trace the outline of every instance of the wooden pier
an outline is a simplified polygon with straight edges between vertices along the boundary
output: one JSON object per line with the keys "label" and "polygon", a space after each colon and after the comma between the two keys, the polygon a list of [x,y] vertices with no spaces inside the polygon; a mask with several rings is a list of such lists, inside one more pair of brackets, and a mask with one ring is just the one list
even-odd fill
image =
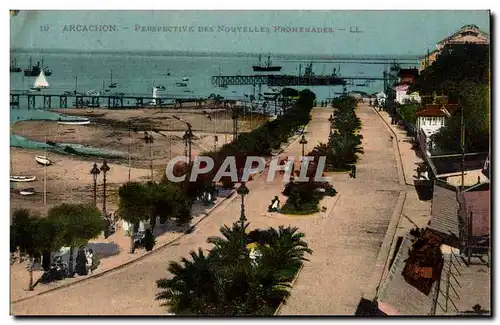
{"label": "wooden pier", "polygon": [[[10,96],[10,108],[19,110],[21,99],[27,99],[27,105],[28,109],[33,109],[37,108],[36,104],[41,100],[43,105],[41,108],[47,109],[56,108],[66,108],[70,107],[79,108],[92,108],[103,107],[119,109],[119,108],[146,107],[157,108],[168,107],[181,108],[183,103],[190,102],[196,103],[200,108],[205,99],[197,97],[156,97],[137,95],[103,95],[65,94],[50,94],[21,91],[11,91]],[[73,105],[68,105],[68,99],[73,100]],[[59,106],[52,106],[57,103]]]}

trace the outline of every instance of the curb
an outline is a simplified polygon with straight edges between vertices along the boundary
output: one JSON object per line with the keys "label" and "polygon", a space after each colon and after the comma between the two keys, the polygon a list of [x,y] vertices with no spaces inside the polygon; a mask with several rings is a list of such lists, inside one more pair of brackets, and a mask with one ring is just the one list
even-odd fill
{"label": "curb", "polygon": [[378,255],[375,266],[374,274],[371,279],[370,283],[375,283],[377,284],[376,288],[363,296],[372,301],[376,299],[380,285],[383,279],[386,272],[387,264],[389,261],[389,256],[400,219],[401,215],[406,199],[407,193],[404,191],[400,191],[398,199],[392,215],[391,220]]}
{"label": "curb", "polygon": [[400,149],[399,146],[399,139],[397,134],[384,118],[374,107],[371,107],[381,119],[388,128],[393,135],[394,133],[394,137],[397,141],[396,145],[393,141],[393,147],[396,146],[397,150],[397,153],[399,157],[395,159],[397,164],[398,174],[400,185],[414,185],[407,182],[403,166]]}
{"label": "curb", "polygon": [[[290,286],[292,289],[299,276],[304,266],[304,264],[303,262],[299,269],[296,273],[291,283],[290,282]],[[284,298],[279,305],[276,310],[273,316],[277,316],[279,313],[283,305],[286,304],[286,298]]]}
{"label": "curb", "polygon": [[[29,300],[39,296],[43,295],[75,285],[89,280],[98,278],[114,271],[120,270],[133,263],[140,261],[153,253],[170,246],[186,236],[201,222],[215,211],[215,210],[223,205],[225,206],[233,201],[238,195],[234,195],[235,190],[232,190],[231,194],[225,198],[217,205],[213,207],[213,209],[204,215],[195,223],[188,228],[185,232],[174,239],[158,246],[154,249],[124,263],[101,272],[72,282],[66,283],[39,293],[10,302],[11,306],[15,304]],[[282,148],[278,151],[278,155],[287,149],[291,145],[301,137],[297,135]],[[260,173],[254,177],[254,181],[257,179],[263,174]],[[307,128],[308,124],[304,128],[304,133]]]}

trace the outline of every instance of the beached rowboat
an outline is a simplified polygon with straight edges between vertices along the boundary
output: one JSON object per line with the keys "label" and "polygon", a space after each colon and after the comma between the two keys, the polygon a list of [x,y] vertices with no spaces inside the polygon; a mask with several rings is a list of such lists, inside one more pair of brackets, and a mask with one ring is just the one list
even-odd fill
{"label": "beached rowboat", "polygon": [[26,188],[24,189],[20,189],[19,192],[21,195],[26,196],[34,195],[35,193],[35,189],[33,188]]}
{"label": "beached rowboat", "polygon": [[31,182],[36,180],[36,176],[10,176],[10,181],[13,182]]}
{"label": "beached rowboat", "polygon": [[75,120],[73,121],[58,121],[58,124],[65,125],[85,125],[90,124],[90,120]]}
{"label": "beached rowboat", "polygon": [[44,166],[48,166],[52,164],[52,161],[47,157],[46,156],[36,155],[35,158],[36,162]]}

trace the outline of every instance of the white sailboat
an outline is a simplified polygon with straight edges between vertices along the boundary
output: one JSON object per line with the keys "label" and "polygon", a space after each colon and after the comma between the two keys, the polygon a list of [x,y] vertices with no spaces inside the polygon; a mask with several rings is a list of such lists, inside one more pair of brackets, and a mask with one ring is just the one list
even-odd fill
{"label": "white sailboat", "polygon": [[43,88],[48,88],[49,86],[49,84],[45,76],[43,69],[42,69],[40,73],[36,79],[32,88],[30,89],[38,91],[42,89]]}

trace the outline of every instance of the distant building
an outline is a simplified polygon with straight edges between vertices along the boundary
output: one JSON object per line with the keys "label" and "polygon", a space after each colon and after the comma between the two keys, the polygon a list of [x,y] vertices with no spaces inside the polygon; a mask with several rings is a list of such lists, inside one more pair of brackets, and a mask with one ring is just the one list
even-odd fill
{"label": "distant building", "polygon": [[464,25],[460,30],[448,37],[440,41],[436,45],[436,50],[428,53],[420,63],[419,70],[421,71],[432,64],[437,58],[445,46],[453,45],[458,44],[474,44],[489,45],[489,34],[485,32],[480,30],[477,26],[473,25]]}
{"label": "distant building", "polygon": [[400,104],[404,104],[412,102],[420,103],[421,101],[421,97],[420,97],[418,92],[414,92],[409,94],[407,93],[408,91],[409,86],[406,84],[402,84],[404,85],[399,85],[395,87],[396,97],[396,103]]}
{"label": "distant building", "polygon": [[489,45],[489,34],[482,31],[475,25],[465,25],[458,31],[452,35],[442,40],[436,44],[436,49],[439,51],[443,49],[446,45],[455,44],[478,44]]}
{"label": "distant building", "polygon": [[430,137],[439,131],[439,129],[445,125],[446,118],[451,116],[450,112],[447,109],[446,105],[433,104],[425,105],[425,108],[421,110],[416,113],[417,117],[417,140],[419,143],[422,150],[425,154],[430,155],[429,151],[433,148],[433,145]]}
{"label": "distant building", "polygon": [[410,68],[406,69],[399,69],[398,78],[399,76],[399,83],[402,84],[410,85],[414,83],[417,77],[418,77],[419,71],[417,68]]}

